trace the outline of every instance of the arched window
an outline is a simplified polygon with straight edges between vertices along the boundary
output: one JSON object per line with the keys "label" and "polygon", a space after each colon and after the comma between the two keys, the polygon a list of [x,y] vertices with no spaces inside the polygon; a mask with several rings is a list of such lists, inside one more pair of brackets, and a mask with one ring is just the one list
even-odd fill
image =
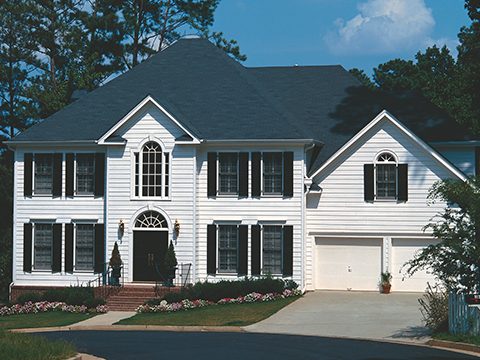
{"label": "arched window", "polygon": [[135,228],[143,228],[141,229],[149,228],[153,228],[157,229],[162,228],[168,228],[168,224],[166,220],[163,215],[156,211],[147,211],[140,214],[137,218],[135,222]]}
{"label": "arched window", "polygon": [[394,155],[388,152],[383,152],[377,156],[376,161],[375,169],[376,175],[375,177],[376,181],[376,199],[397,199],[397,183],[398,179],[397,168],[397,163],[396,159]]}
{"label": "arched window", "polygon": [[157,143],[153,141],[149,141],[144,145],[139,153],[135,153],[135,197],[154,197],[167,198],[169,195],[169,153],[163,152],[161,146]]}

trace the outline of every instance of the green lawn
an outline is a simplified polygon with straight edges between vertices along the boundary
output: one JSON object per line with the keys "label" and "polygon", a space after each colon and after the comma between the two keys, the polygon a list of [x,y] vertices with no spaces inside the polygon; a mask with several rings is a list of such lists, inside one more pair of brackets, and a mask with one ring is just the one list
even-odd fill
{"label": "green lawn", "polygon": [[0,317],[0,330],[20,328],[32,328],[47,327],[64,326],[72,324],[89,318],[95,316],[95,314],[81,314],[61,312],[44,312],[46,313],[26,314],[3,316]]}
{"label": "green lawn", "polygon": [[233,304],[210,306],[203,308],[189,310],[169,313],[148,313],[138,314],[131,318],[122,320],[115,324],[124,325],[166,325],[189,326],[244,326],[255,323],[268,317],[299,298],[300,297],[292,297],[269,302],[241,304]]}
{"label": "green lawn", "polygon": [[446,333],[437,333],[432,335],[433,338],[439,340],[444,340],[449,341],[466,343],[480,346],[480,336],[464,335],[454,335]]}
{"label": "green lawn", "polygon": [[65,359],[72,356],[77,353],[73,345],[63,341],[51,341],[39,336],[34,336],[25,334],[13,333],[7,332],[9,331],[0,330],[0,355],[1,359],[18,360],[58,360]]}

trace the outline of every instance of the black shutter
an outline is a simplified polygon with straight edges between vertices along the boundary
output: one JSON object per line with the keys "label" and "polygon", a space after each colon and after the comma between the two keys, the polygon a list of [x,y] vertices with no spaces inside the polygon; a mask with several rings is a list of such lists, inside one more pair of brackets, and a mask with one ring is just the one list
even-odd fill
{"label": "black shutter", "polygon": [[103,196],[104,194],[105,182],[105,154],[103,153],[96,153],[95,156],[95,186],[94,195],[97,196]]}
{"label": "black shutter", "polygon": [[53,252],[52,259],[52,272],[61,272],[61,268],[62,246],[62,224],[53,224],[53,235],[52,254]]}
{"label": "black shutter", "polygon": [[261,153],[259,152],[253,152],[252,155],[252,197],[260,197],[261,195]]}
{"label": "black shutter", "polygon": [[261,229],[260,225],[252,225],[251,228],[251,271],[252,275],[260,275],[261,271],[260,270],[260,255],[261,257],[260,245],[261,241],[260,240]]}
{"label": "black shutter", "polygon": [[284,226],[283,233],[283,276],[292,276],[293,272],[293,226]]}
{"label": "black shutter", "polygon": [[208,193],[208,197],[215,197],[217,194],[217,153],[213,152],[209,152],[208,155],[208,165],[207,163],[208,168],[207,169],[208,173],[207,178],[208,176],[208,184],[207,189]]}
{"label": "black shutter", "polygon": [[66,156],[66,187],[65,192],[66,196],[74,196],[74,154],[72,153],[67,153]]}
{"label": "black shutter", "polygon": [[368,202],[373,202],[374,200],[374,165],[372,164],[364,164],[364,200]]}
{"label": "black shutter", "polygon": [[52,195],[55,197],[60,197],[62,194],[62,168],[63,154],[57,153],[56,152],[53,156],[53,178]]}
{"label": "black shutter", "polygon": [[284,152],[283,155],[283,180],[284,184],[283,195],[286,197],[293,197],[293,152]]}
{"label": "black shutter", "polygon": [[32,224],[30,223],[25,223],[24,226],[24,232],[23,237],[24,235],[23,248],[23,271],[26,272],[31,272],[32,270]]}
{"label": "black shutter", "polygon": [[210,225],[207,225],[207,274],[213,275],[216,274],[216,238],[216,225],[212,224],[208,224]]}
{"label": "black shutter", "polygon": [[74,225],[71,223],[65,225],[65,272],[73,272],[73,259],[74,229]]}
{"label": "black shutter", "polygon": [[239,276],[247,275],[247,266],[248,258],[247,260],[248,242],[248,225],[239,225],[239,240],[238,244],[239,248],[238,253],[238,267],[237,271]]}
{"label": "black shutter", "polygon": [[242,197],[248,197],[248,184],[249,174],[248,169],[249,153],[244,152],[240,152],[242,153],[239,153],[239,196]]}
{"label": "black shutter", "polygon": [[475,147],[475,176],[480,176],[480,147]]}
{"label": "black shutter", "polygon": [[95,262],[94,267],[94,273],[103,273],[104,269],[105,256],[105,252],[104,229],[104,224],[95,224],[95,253],[94,258]]}
{"label": "black shutter", "polygon": [[398,167],[398,195],[397,197],[399,201],[404,201],[404,202],[408,201],[408,164],[399,164]]}
{"label": "black shutter", "polygon": [[30,196],[32,195],[32,191],[33,165],[33,154],[31,153],[25,153],[24,156],[24,196]]}

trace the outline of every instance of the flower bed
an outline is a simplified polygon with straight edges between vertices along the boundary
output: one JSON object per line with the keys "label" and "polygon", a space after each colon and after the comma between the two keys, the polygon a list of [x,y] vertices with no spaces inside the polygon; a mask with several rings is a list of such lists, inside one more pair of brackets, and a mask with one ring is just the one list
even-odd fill
{"label": "flower bed", "polygon": [[282,294],[274,293],[261,294],[255,292],[235,298],[225,298],[221,299],[217,302],[214,302],[200,299],[191,301],[192,300],[185,299],[179,302],[169,303],[163,299],[159,305],[140,305],[135,312],[142,313],[171,312],[188,310],[207,306],[229,304],[251,303],[272,301],[283,298],[298,296],[303,293],[297,289],[293,290],[285,289]]}
{"label": "flower bed", "polygon": [[43,301],[41,302],[28,302],[24,304],[15,304],[11,306],[4,306],[0,308],[0,316],[14,315],[21,314],[31,314],[44,312],[57,311],[73,313],[86,313],[90,312],[101,313],[105,313],[109,310],[106,305],[99,305],[94,309],[89,309],[84,305],[68,305],[63,302],[51,302]]}

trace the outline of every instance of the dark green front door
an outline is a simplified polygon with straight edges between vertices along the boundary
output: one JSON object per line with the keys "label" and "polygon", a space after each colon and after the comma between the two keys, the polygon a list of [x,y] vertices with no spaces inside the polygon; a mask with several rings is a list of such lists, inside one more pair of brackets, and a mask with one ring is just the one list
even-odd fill
{"label": "dark green front door", "polygon": [[157,277],[155,268],[155,264],[163,261],[168,245],[168,231],[134,231],[133,258],[133,281],[155,281]]}

